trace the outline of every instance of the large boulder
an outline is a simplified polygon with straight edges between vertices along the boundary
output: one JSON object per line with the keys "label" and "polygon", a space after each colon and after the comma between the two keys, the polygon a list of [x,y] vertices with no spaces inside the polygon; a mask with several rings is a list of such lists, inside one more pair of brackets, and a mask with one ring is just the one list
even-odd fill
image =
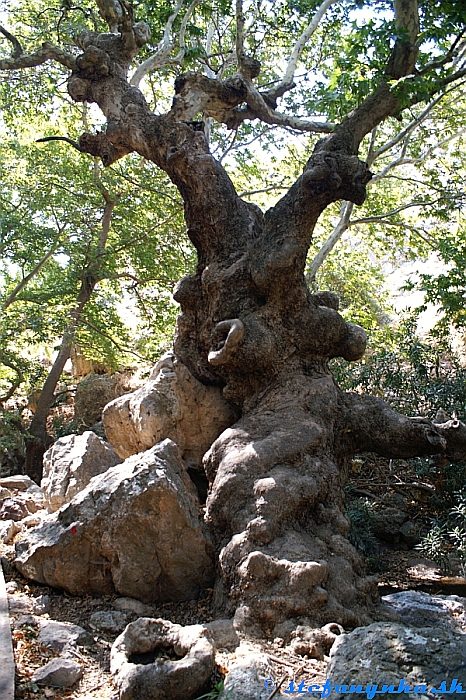
{"label": "large boulder", "polygon": [[53,513],[70,500],[86,487],[93,477],[106,471],[122,461],[109,445],[91,431],[87,431],[80,435],[68,435],[57,440],[45,454],[43,460],[44,468],[41,486],[44,495],[48,510]]}
{"label": "large boulder", "polygon": [[136,455],[96,477],[68,504],[55,513],[47,516],[41,524],[29,532],[17,545],[16,567],[27,577],[51,586],[64,589],[75,595],[116,593],[149,602],[195,599],[201,590],[212,582],[213,568],[207,539],[199,516],[199,505],[194,487],[185,471],[178,449],[171,440],[166,440],[144,453]]}
{"label": "large boulder", "polygon": [[242,641],[239,647],[235,650],[235,654],[228,666],[228,670],[219,700],[268,700],[271,696],[271,690],[275,685],[272,680],[274,673],[267,655],[262,652],[258,646],[246,641]]}
{"label": "large boulder", "polygon": [[450,596],[442,595],[431,595],[422,591],[409,590],[387,595],[382,598],[385,605],[398,617],[398,621],[408,627],[432,627],[437,629],[441,628],[466,634],[466,598],[454,595]]}
{"label": "large boulder", "polygon": [[177,444],[188,467],[200,468],[203,456],[215,439],[237,419],[233,410],[223,397],[222,388],[202,385],[173,354],[168,353],[157,364],[148,382],[138,390],[114,400],[105,407],[103,414],[103,422],[108,440],[118,455],[123,458],[148,449],[160,441],[168,437]]}
{"label": "large boulder", "polygon": [[[429,698],[442,697],[455,683],[466,684],[466,635],[450,630],[431,627],[406,627],[398,623],[382,622],[355,629],[351,634],[338,636],[331,652],[327,671],[332,687],[332,700],[346,697],[351,685],[355,687],[354,692],[366,694],[366,687],[378,685],[378,694],[385,698],[394,693],[414,698],[419,697]],[[362,686],[362,690],[356,690],[356,686]]]}

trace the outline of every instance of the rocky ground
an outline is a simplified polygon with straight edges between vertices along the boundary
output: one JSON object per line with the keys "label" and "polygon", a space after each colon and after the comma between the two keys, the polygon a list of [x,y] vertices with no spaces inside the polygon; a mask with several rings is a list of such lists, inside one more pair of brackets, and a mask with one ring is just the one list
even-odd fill
{"label": "rocky ground", "polygon": [[[113,596],[76,598],[65,593],[24,579],[10,564],[13,554],[11,546],[0,545],[0,553],[4,570],[9,603],[13,645],[16,665],[15,700],[43,700],[49,698],[76,700],[114,700],[118,698],[109,669],[110,648],[115,639],[128,623],[135,620],[140,615],[165,619],[183,625],[207,623],[215,619],[211,610],[211,591],[206,591],[206,596],[197,601],[159,605],[146,605],[130,599],[124,599]],[[82,678],[69,689],[57,688],[34,681],[34,673],[51,659],[63,655],[63,648],[52,647],[41,639],[42,625],[48,621],[53,621],[80,626],[90,634],[87,638],[70,644],[67,655],[77,661],[83,672]],[[319,683],[325,679],[327,656],[317,659],[299,656],[289,647],[284,648],[282,639],[257,645],[257,650],[267,654],[274,677],[282,681],[284,689],[291,678]],[[236,652],[221,648],[216,655],[217,668],[226,671],[236,656]],[[212,679],[209,690],[222,680],[221,673],[217,670]]]}
{"label": "rocky ground", "polygon": [[[156,617],[183,625],[210,623],[213,619],[210,589],[197,601],[159,605],[145,605],[135,600],[116,596],[90,597],[73,597],[62,591],[28,581],[12,566],[15,544],[39,519],[36,511],[43,507],[42,494],[19,495],[0,488],[0,555],[6,580],[16,668],[16,699],[26,700],[50,698],[80,700],[117,700],[118,695],[110,673],[110,649],[116,638],[128,623],[140,617]],[[430,464],[425,460],[389,461],[368,454],[353,460],[347,492],[347,507],[353,523],[351,540],[367,558],[369,571],[378,577],[381,595],[412,589],[466,597],[466,580],[461,577],[459,563],[450,557],[450,571],[442,571],[435,562],[425,559],[416,547],[434,517],[444,509],[450,495],[464,482],[460,469]],[[326,679],[329,648],[314,648],[312,653],[276,638],[257,645],[253,652],[266,654],[267,673],[276,681],[270,693],[262,691],[261,699],[283,696],[290,680],[320,684]],[[78,432],[81,424],[104,436],[102,424],[93,424],[105,404],[117,389],[107,385],[99,406],[95,405],[95,389],[81,392],[85,400],[80,415],[76,417],[72,401],[59,407],[51,418],[60,429],[73,418]],[[241,647],[234,650],[227,644],[217,644],[216,671],[205,689],[189,700],[210,693],[222,680],[222,674],[239,663],[246,652]],[[62,673],[69,673],[69,683],[58,688],[40,677],[39,670],[53,658],[66,659]],[[194,454],[188,444],[185,451],[192,459]],[[198,434],[192,433],[193,444],[197,444]],[[74,494],[60,494],[65,500]],[[80,632],[68,625],[80,626]],[[99,379],[92,374],[92,382]]]}
{"label": "rocky ground", "polygon": [[[212,622],[210,591],[198,601],[150,606],[115,596],[78,598],[48,587],[35,584],[23,578],[12,565],[14,539],[21,537],[21,532],[7,544],[0,545],[0,549],[9,599],[12,635],[17,672],[15,698],[24,700],[49,698],[77,700],[105,699],[114,700],[118,698],[109,669],[110,648],[115,639],[128,623],[140,616],[158,617],[184,625]],[[369,565],[379,578],[381,594],[408,589],[426,590],[431,593],[466,595],[466,583],[454,570],[447,575],[433,562],[423,558],[413,547],[433,516],[432,494],[436,486],[426,478],[420,479],[413,464],[391,464],[368,456],[355,461],[349,491],[349,508],[369,508],[374,517],[372,525],[378,537],[364,530],[355,533],[362,547],[368,549]],[[260,644],[259,650],[267,654],[272,677],[282,684],[273,697],[282,696],[291,678],[322,684],[325,678],[328,658],[324,652],[317,658],[300,655],[279,639]],[[74,661],[82,677],[68,689],[54,687],[36,679],[35,672],[60,654]],[[51,621],[81,626],[88,634],[70,642],[65,650],[49,642],[43,631]],[[222,680],[220,670],[226,670],[235,660],[237,652],[225,649],[217,651],[217,670],[206,692]]]}

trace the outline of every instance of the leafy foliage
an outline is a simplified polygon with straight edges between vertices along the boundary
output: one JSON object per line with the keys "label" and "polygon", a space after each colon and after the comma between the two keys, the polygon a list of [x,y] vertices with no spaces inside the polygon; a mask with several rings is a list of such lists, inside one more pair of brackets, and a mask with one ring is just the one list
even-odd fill
{"label": "leafy foliage", "polygon": [[22,464],[24,459],[25,449],[25,437],[21,417],[16,411],[5,410],[0,406],[0,477],[8,476],[12,473],[16,473]]}
{"label": "leafy foliage", "polygon": [[364,557],[373,557],[379,553],[379,546],[376,538],[373,533],[371,528],[372,516],[372,509],[373,505],[367,499],[360,498],[350,501],[346,511],[346,514],[350,521],[350,528],[348,536],[351,543]]}
{"label": "leafy foliage", "polygon": [[[36,360],[38,346],[53,346],[61,336],[74,306],[84,269],[98,262],[99,284],[83,315],[77,339],[87,358],[103,362],[112,367],[132,363],[139,358],[149,361],[154,360],[165,347],[174,325],[176,308],[171,299],[171,292],[176,281],[193,267],[193,252],[184,232],[180,203],[176,192],[157,171],[141,166],[136,158],[129,158],[114,168],[97,174],[91,161],[58,143],[41,147],[12,138],[6,141],[0,157],[2,214],[0,222],[0,246],[3,254],[0,275],[0,301],[4,306],[0,324],[1,353],[0,358],[0,387],[4,395],[20,375],[24,389],[39,384],[45,368]],[[99,252],[98,243],[104,203],[99,187],[104,187],[114,197],[118,197],[105,250]],[[123,314],[122,299],[131,310]],[[151,328],[149,343],[147,339],[149,324]]]}
{"label": "leafy foliage", "polygon": [[466,415],[466,371],[455,356],[448,352],[449,348],[444,343],[428,342],[419,338],[416,332],[416,316],[409,316],[396,327],[387,327],[374,331],[370,337],[370,346],[364,358],[358,364],[350,364],[339,360],[332,362],[332,368],[343,389],[369,392],[384,399],[396,410],[407,415],[421,415],[433,418],[439,408],[443,408],[449,415],[456,414],[461,417]]}
{"label": "leafy foliage", "polygon": [[[464,23],[464,1],[454,2],[431,2],[421,7],[421,38],[416,79],[398,81],[396,88],[407,109],[381,126],[363,145],[368,156],[381,150],[373,166],[375,176],[368,200],[351,223],[351,239],[342,242],[318,277],[318,286],[338,291],[346,318],[362,324],[377,338],[388,342],[388,351],[370,355],[360,366],[345,369],[348,384],[383,392],[376,377],[387,377],[393,387],[387,391],[398,408],[430,410],[434,396],[422,398],[424,375],[435,376],[436,358],[414,359],[415,347],[396,350],[397,333],[379,328],[387,319],[379,260],[424,259],[435,248],[449,267],[443,276],[421,279],[430,299],[446,308],[445,322],[462,323],[464,233],[461,225],[452,235],[451,222],[464,205],[464,85],[449,91],[447,82],[455,66],[441,61],[461,34]],[[31,379],[41,366],[30,357],[33,344],[51,345],[59,337],[76,297],[81,272],[92,257],[102,213],[102,199],[93,174],[94,164],[62,143],[35,145],[36,136],[65,136],[76,139],[83,130],[98,130],[103,122],[94,109],[74,104],[65,93],[65,70],[52,62],[33,70],[13,71],[0,86],[0,100],[6,148],[0,158],[0,245],[5,261],[0,278],[1,294],[4,301],[53,247],[54,252],[6,310],[0,326],[4,363],[0,370],[3,394],[22,376]],[[141,356],[152,359],[169,343],[177,310],[169,299],[174,282],[194,267],[194,255],[184,234],[178,193],[155,168],[130,156],[98,176],[112,196],[119,195],[104,260],[99,260],[101,281],[79,329],[79,342],[88,356],[115,366]],[[291,114],[339,121],[379,85],[395,40],[404,36],[395,25],[391,2],[343,1],[331,6],[303,49],[295,77],[296,88],[284,94],[278,109]],[[213,153],[225,164],[240,192],[263,207],[274,203],[300,172],[317,139],[253,121],[243,123],[234,133],[213,123],[210,133]],[[156,112],[169,107],[174,75],[185,70],[209,71],[221,78],[233,75],[237,68],[232,50],[235,39],[234,8],[230,2],[218,0],[194,4],[189,13],[187,0],[173,21],[170,58],[158,73],[150,73],[141,86]],[[315,0],[281,0],[271,4],[253,0],[246,9],[245,49],[262,63],[258,88],[271,88],[280,80],[295,43],[320,3]],[[84,29],[106,31],[92,0],[74,6],[65,0],[29,0],[10,7],[9,27],[19,35],[25,51],[33,51],[42,41],[52,41],[75,54],[74,36]],[[137,60],[143,60],[155,51],[175,8],[172,2],[135,1],[135,18],[148,20],[153,34]],[[337,210],[330,208],[323,216],[311,255],[315,254],[335,224]],[[446,81],[444,96],[422,120],[422,111],[439,81]],[[121,299],[138,313],[138,325],[129,327],[121,318]],[[4,36],[0,36],[0,51],[6,55],[12,47]],[[440,62],[436,70],[424,71],[432,60]],[[421,120],[410,132],[410,122]],[[437,381],[435,392],[445,385]]]}
{"label": "leafy foliage", "polygon": [[457,503],[450,509],[446,518],[435,520],[430,530],[417,547],[425,556],[435,561],[444,571],[450,571],[451,565],[451,558],[455,557],[460,563],[462,575],[466,577],[466,490],[464,489],[455,494]]}

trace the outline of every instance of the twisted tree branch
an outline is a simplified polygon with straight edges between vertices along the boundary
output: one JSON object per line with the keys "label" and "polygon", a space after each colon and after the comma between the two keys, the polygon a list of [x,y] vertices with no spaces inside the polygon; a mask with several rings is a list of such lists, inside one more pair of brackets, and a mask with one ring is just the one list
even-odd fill
{"label": "twisted tree branch", "polygon": [[23,54],[23,49],[18,39],[4,28],[0,24],[0,31],[5,37],[9,41],[13,44],[13,50],[11,56],[13,58],[17,58]]}
{"label": "twisted tree branch", "polygon": [[72,55],[62,50],[49,42],[44,42],[39,50],[31,54],[22,54],[15,56],[13,55],[9,58],[0,59],[0,70],[15,70],[38,66],[44,63],[48,60],[54,60],[70,70],[76,70],[76,58]]}

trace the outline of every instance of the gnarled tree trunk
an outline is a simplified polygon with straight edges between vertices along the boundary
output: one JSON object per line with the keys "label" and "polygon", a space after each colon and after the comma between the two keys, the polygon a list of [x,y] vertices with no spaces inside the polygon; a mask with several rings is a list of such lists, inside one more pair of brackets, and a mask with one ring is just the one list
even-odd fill
{"label": "gnarled tree trunk", "polygon": [[[319,624],[331,621],[353,625],[368,622],[378,603],[374,581],[366,575],[363,561],[347,539],[349,525],[342,502],[349,457],[366,448],[392,457],[464,451],[466,427],[449,424],[438,426],[398,415],[380,400],[341,392],[328,369],[328,359],[341,356],[353,362],[364,355],[366,337],[362,328],[345,322],[338,312],[338,300],[331,292],[310,295],[303,276],[306,256],[318,217],[330,203],[343,199],[361,205],[371,173],[357,155],[362,138],[387,117],[401,109],[397,96],[385,82],[328,136],[319,142],[298,180],[275,206],[264,213],[238,196],[224,168],[211,156],[204,133],[191,120],[200,112],[231,125],[244,114],[239,106],[246,101],[250,116],[265,108],[252,83],[259,67],[239,55],[240,73],[224,81],[188,73],[177,80],[172,108],[165,116],[152,114],[141,92],[126,81],[129,64],[149,36],[145,23],[134,24],[126,13],[120,23],[121,35],[100,35],[87,31],[78,39],[83,52],[77,59],[66,58],[74,69],[67,86],[73,100],[96,102],[109,120],[106,132],[82,135],[79,148],[110,164],[134,150],[166,171],[183,196],[188,234],[199,255],[196,273],[178,283],[174,296],[181,306],[174,346],[176,355],[200,382],[222,386],[226,398],[240,410],[241,418],[215,441],[203,460],[211,485],[207,503],[207,516],[218,556],[217,607],[254,632],[280,634],[280,624],[293,617]],[[414,48],[396,53],[396,78],[411,71]]]}
{"label": "gnarled tree trunk", "polygon": [[110,163],[133,149],[163,168],[182,193],[189,236],[198,253],[197,272],[179,283],[174,295],[181,307],[174,345],[176,355],[201,382],[223,386],[225,397],[242,411],[240,420],[217,439],[205,457],[205,468],[211,484],[206,515],[218,553],[217,607],[224,613],[233,614],[251,631],[277,633],[288,618],[304,618],[316,625],[331,621],[353,625],[368,622],[377,605],[376,583],[366,575],[363,561],[347,539],[349,524],[342,504],[348,459],[356,452],[367,448],[390,455],[429,454],[446,450],[445,430],[397,415],[379,400],[341,393],[328,369],[328,359],[341,356],[351,361],[363,356],[366,338],[362,328],[345,322],[338,312],[338,300],[332,293],[310,294],[303,277],[306,257],[317,218],[330,203],[342,199],[361,205],[371,173],[356,155],[362,139],[374,126],[398,109],[398,100],[385,83],[331,134],[318,143],[300,178],[279,202],[265,213],[239,198],[226,172],[210,153],[204,134],[190,121],[202,106],[207,113],[233,109],[244,100],[245,85],[240,76],[222,83],[191,74],[177,81],[172,111],[160,117],[151,113],[138,89],[125,83],[125,72],[144,35],[144,26],[126,27],[126,57],[122,37],[87,35],[81,40],[84,51],[68,84],[72,98],[97,102],[110,120],[106,134],[81,136],[80,147]]}

